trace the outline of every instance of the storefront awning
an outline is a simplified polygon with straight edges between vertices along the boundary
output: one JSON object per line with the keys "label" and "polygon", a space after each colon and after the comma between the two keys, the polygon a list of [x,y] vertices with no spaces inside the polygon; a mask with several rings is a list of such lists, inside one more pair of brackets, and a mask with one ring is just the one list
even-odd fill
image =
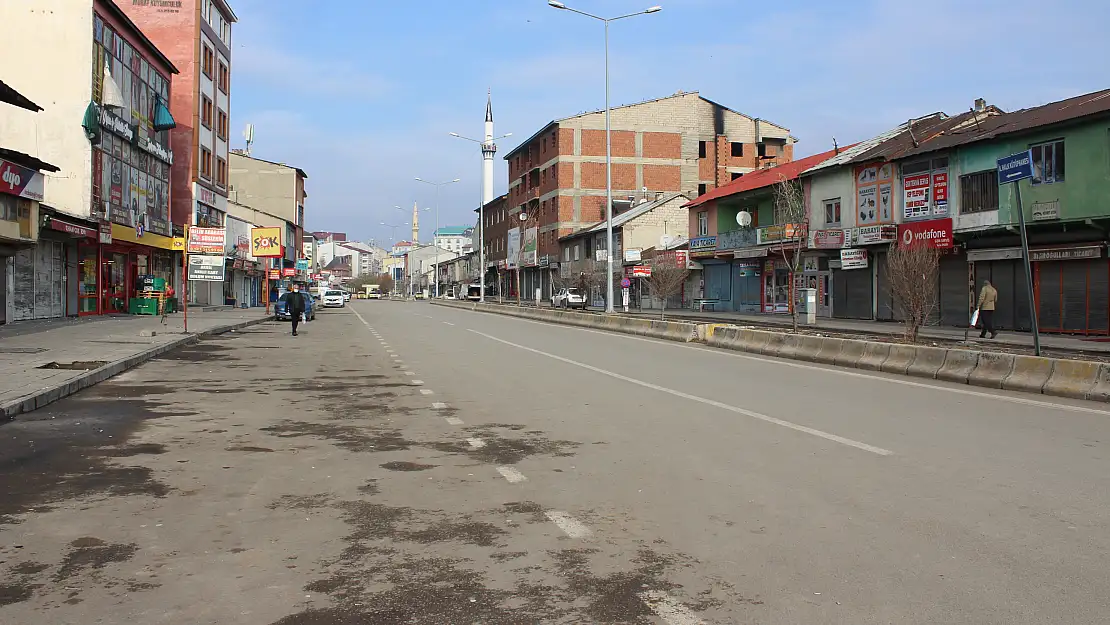
{"label": "storefront awning", "polygon": [[767,256],[769,248],[765,247],[758,247],[754,248],[748,248],[733,250],[729,253],[733,254],[733,258],[758,258]]}
{"label": "storefront awning", "polygon": [[136,230],[134,228],[117,224],[112,224],[112,236],[113,242],[126,242],[160,249],[171,250],[178,250],[182,248],[176,246],[173,238],[151,233],[146,231],[141,237],[137,236]]}
{"label": "storefront awning", "polygon": [[165,104],[160,95],[156,95],[156,100],[154,109],[153,124],[154,131],[163,131],[176,128],[176,123],[171,113]]}

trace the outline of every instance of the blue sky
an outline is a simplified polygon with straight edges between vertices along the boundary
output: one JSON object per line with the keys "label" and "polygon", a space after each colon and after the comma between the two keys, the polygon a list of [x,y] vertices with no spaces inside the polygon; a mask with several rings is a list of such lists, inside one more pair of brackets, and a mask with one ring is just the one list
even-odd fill
{"label": "blue sky", "polygon": [[[231,0],[240,20],[234,30],[232,113],[233,147],[242,147],[241,131],[248,121],[256,125],[254,155],[299,166],[309,173],[307,217],[309,229],[346,231],[356,239],[388,242],[391,232],[377,224],[408,222],[414,201],[431,208],[436,192],[412,179],[462,180],[441,191],[440,225],[471,224],[480,198],[480,156],[477,146],[448,136],[450,132],[481,138],[486,90],[492,87],[498,134],[514,133],[500,144],[495,181],[497,194],[505,191],[507,175],[502,155],[552,119],[604,106],[603,45],[601,23],[548,7],[545,0],[391,1]],[[1105,0],[934,0],[925,4],[908,0],[576,0],[567,4],[596,14],[620,15],[663,2],[663,12],[614,23],[611,37],[612,97],[614,105],[665,96],[680,90],[695,91],[737,110],[787,126],[799,140],[799,156],[830,149],[834,135],[841,145],[869,137],[909,118],[940,110],[953,114],[967,110],[978,96],[1009,111],[1110,87],[1110,3]],[[422,239],[430,234],[434,212],[422,213]]]}

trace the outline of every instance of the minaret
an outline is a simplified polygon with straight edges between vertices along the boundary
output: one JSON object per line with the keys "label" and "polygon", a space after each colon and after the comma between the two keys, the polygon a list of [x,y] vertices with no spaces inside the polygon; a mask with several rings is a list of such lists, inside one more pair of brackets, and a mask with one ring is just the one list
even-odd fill
{"label": "minaret", "polygon": [[494,157],[498,149],[494,141],[494,124],[490,90],[487,95],[487,104],[484,128],[485,132],[484,141],[482,145],[483,161],[483,170],[482,187],[483,205],[490,203],[494,196]]}
{"label": "minaret", "polygon": [[414,202],[413,214],[412,221],[412,242],[416,245],[418,242],[419,231],[418,214],[418,206],[416,202]]}

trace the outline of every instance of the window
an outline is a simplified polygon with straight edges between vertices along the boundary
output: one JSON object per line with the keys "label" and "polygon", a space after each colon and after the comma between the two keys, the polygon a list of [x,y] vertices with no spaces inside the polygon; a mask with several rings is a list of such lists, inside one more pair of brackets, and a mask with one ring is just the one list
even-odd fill
{"label": "window", "polygon": [[704,195],[707,191],[707,184],[703,183],[698,184],[698,196]]}
{"label": "window", "polygon": [[563,261],[565,262],[569,262],[570,258],[570,248],[568,247],[564,247],[563,250]]}
{"label": "window", "polygon": [[1031,146],[1034,174],[1032,185],[1048,184],[1065,181],[1065,165],[1064,142],[1063,140]]}
{"label": "window", "polygon": [[227,165],[224,159],[217,157],[216,161],[217,161],[216,181],[219,186],[225,187],[227,183]]}
{"label": "window", "polygon": [[731,155],[734,157],[741,157],[744,155],[743,150],[743,143],[737,142],[731,142]]}
{"label": "window", "polygon": [[573,260],[576,261],[580,260],[580,246],[577,244],[575,244],[573,250]]}
{"label": "window", "polygon": [[708,236],[708,211],[700,211],[697,215],[698,222],[697,227],[697,236]]}
{"label": "window", "polygon": [[14,222],[18,221],[17,199],[15,196],[7,194],[0,194],[0,220]]}
{"label": "window", "polygon": [[212,125],[213,105],[211,100],[206,96],[202,95],[201,118],[201,122],[204,127],[211,129]]}
{"label": "window", "polygon": [[203,51],[202,54],[202,70],[205,75],[210,78],[213,78],[213,74],[214,54],[212,48],[206,44],[202,44]]}
{"label": "window", "polygon": [[205,178],[211,178],[212,172],[212,153],[206,148],[202,147],[201,150],[200,165],[200,175]]}
{"label": "window", "polygon": [[218,65],[218,87],[221,92],[228,93],[229,83],[229,71],[227,65],[221,61]]}
{"label": "window", "polygon": [[545,137],[542,141],[542,151],[545,152],[547,151],[547,140]]}
{"label": "window", "polygon": [[699,141],[699,158],[707,158],[707,141]]}
{"label": "window", "polygon": [[744,173],[734,172],[732,173],[731,174],[731,180],[734,181],[742,177]]}
{"label": "window", "polygon": [[986,171],[960,176],[960,213],[963,214],[993,211],[998,209],[998,181],[996,168]]}
{"label": "window", "polygon": [[826,225],[839,226],[841,221],[841,201],[839,197],[834,199],[824,200],[825,221]]}
{"label": "window", "polygon": [[217,137],[226,141],[228,137],[228,117],[226,113],[219,109],[217,116]]}

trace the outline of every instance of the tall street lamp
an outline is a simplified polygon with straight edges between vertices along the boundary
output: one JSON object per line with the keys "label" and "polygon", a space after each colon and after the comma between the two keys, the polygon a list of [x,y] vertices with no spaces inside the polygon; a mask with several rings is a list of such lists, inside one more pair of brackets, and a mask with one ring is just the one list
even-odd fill
{"label": "tall street lamp", "polygon": [[614,313],[614,291],[613,280],[614,266],[613,251],[612,184],[611,128],[610,117],[610,79],[609,56],[609,23],[615,21],[641,15],[662,11],[662,6],[654,6],[638,12],[611,18],[605,18],[572,8],[557,0],[548,0],[548,4],[553,8],[573,12],[603,22],[605,35],[605,121],[606,143],[606,203],[607,269],[608,273],[607,288],[606,313]]}
{"label": "tall street lamp", "polygon": [[436,242],[439,226],[439,193],[440,187],[450,184],[456,183],[461,180],[457,178],[449,181],[439,183],[431,182],[416,176],[416,181],[434,186],[436,190],[435,216],[435,229],[433,233],[433,244],[435,248],[434,274],[435,278],[435,298],[439,299],[439,281],[438,268],[439,248]]}
{"label": "tall street lamp", "polygon": [[[485,303],[485,278],[486,272],[484,248],[484,206],[486,202],[486,190],[482,188],[482,198],[479,205],[479,234],[480,244],[479,263],[480,303]],[[513,133],[507,133],[499,137],[487,137],[487,140],[481,141],[474,139],[452,132],[450,136],[476,143],[480,146],[483,156],[483,160],[485,160],[485,154],[489,151],[496,152],[496,148],[495,141],[506,138],[511,137]],[[483,186],[487,183],[483,177]]]}
{"label": "tall street lamp", "polygon": [[389,224],[383,221],[379,225],[387,227],[391,229],[391,241],[395,241],[395,232],[396,228],[410,225],[409,222],[405,222],[402,224],[395,225]]}

